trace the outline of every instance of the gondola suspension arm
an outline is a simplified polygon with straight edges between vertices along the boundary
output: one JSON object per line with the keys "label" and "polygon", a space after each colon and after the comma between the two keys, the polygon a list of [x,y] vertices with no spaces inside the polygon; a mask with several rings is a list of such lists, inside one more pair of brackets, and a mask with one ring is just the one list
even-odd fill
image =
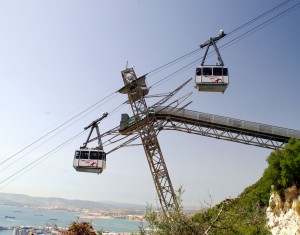
{"label": "gondola suspension arm", "polygon": [[101,150],[103,150],[103,145],[101,139],[100,131],[98,125],[99,122],[109,115],[108,114],[107,112],[104,112],[101,117],[92,122],[91,124],[84,128],[84,130],[86,130],[90,128],[91,128],[90,132],[85,143],[83,143],[82,149],[87,147],[87,145],[90,141],[90,138],[92,133],[95,128],[96,130],[98,142],[98,148]]}
{"label": "gondola suspension arm", "polygon": [[218,37],[211,38],[206,42],[205,43],[200,45],[200,48],[203,48],[207,46],[206,50],[201,63],[201,66],[203,66],[208,52],[210,46],[212,45],[214,48],[216,52],[218,57],[219,65],[224,66],[224,64],[222,58],[216,45],[216,42],[222,38],[226,36],[226,35],[223,30],[220,30],[220,33]]}

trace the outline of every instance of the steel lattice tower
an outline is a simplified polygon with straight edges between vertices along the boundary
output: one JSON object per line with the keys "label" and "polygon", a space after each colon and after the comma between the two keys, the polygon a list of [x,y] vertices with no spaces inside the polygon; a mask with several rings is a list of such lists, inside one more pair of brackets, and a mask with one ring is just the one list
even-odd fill
{"label": "steel lattice tower", "polygon": [[[154,126],[155,121],[148,121],[142,125],[138,126],[136,130],[138,132],[142,142],[153,179],[155,184],[156,190],[158,194],[159,200],[164,213],[166,213],[172,209],[177,208],[178,204],[177,200],[168,172],[167,167],[164,160],[157,137],[157,132]],[[121,72],[123,80],[125,85],[119,92],[128,95],[128,100],[132,108],[134,118],[137,122],[144,119],[147,119],[149,112],[144,96],[148,94],[148,89],[145,82],[145,75],[139,78],[137,78],[133,68],[127,68]]]}

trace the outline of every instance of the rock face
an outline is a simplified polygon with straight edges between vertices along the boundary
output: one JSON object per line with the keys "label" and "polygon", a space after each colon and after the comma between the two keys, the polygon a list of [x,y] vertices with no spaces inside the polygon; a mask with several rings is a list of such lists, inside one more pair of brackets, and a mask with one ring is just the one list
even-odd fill
{"label": "rock face", "polygon": [[269,202],[269,206],[267,209],[266,213],[268,220],[267,226],[269,227],[273,235],[300,235],[300,196],[297,198],[288,202],[283,203],[280,197],[277,193],[272,193]]}

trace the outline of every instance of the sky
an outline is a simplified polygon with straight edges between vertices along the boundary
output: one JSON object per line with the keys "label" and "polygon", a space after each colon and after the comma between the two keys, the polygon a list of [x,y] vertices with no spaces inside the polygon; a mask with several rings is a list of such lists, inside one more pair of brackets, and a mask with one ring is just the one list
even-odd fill
{"label": "sky", "polygon": [[[3,0],[0,4],[0,109],[0,138],[1,142],[0,157],[0,173],[0,192],[25,194],[35,196],[102,201],[124,202],[145,205],[149,203],[157,205],[158,201],[153,181],[142,146],[122,148],[107,156],[107,168],[101,175],[76,172],[72,166],[74,152],[86,140],[88,133],[84,133],[61,149],[56,148],[80,133],[84,127],[101,116],[102,112],[109,112],[109,116],[101,122],[99,130],[103,133],[119,125],[122,112],[132,114],[130,105],[124,103],[126,96],[115,92],[123,86],[121,72],[127,66],[134,66],[137,77],[148,73],[147,83],[149,87],[156,84],[150,91],[150,96],[172,91],[189,78],[194,78],[174,99],[193,91],[188,100],[193,102],[187,109],[299,130],[299,108],[300,92],[299,66],[300,50],[297,42],[300,35],[300,7],[264,27],[220,50],[224,63],[229,68],[230,84],[225,93],[198,92],[194,87],[195,68],[200,62],[205,50],[200,50],[191,56],[157,73],[149,73],[159,67],[194,50],[211,37],[217,37],[220,29],[228,33],[283,2],[283,0],[224,1],[134,0],[123,1],[117,0],[58,1],[34,0],[27,1]],[[200,206],[205,202],[215,204],[227,198],[238,196],[244,188],[256,182],[262,175],[267,165],[266,159],[272,150],[173,131],[161,131],[158,138],[174,189],[182,186],[185,191],[182,197],[184,206]],[[218,41],[219,48],[277,14],[300,2],[293,0],[272,14]],[[174,76],[167,77],[188,64],[192,64]],[[207,62],[216,63],[216,57],[212,53]],[[150,105],[155,101],[149,97],[146,102]],[[113,146],[106,146],[104,150],[109,151]]]}

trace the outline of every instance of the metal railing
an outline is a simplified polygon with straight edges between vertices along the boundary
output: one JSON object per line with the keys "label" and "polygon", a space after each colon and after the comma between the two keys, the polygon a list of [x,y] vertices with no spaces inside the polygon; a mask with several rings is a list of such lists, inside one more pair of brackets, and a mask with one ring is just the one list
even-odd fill
{"label": "metal railing", "polygon": [[300,130],[295,130],[264,124],[253,122],[226,117],[212,114],[205,113],[184,109],[160,106],[155,108],[155,115],[157,116],[161,115],[168,116],[175,116],[181,118],[194,120],[200,121],[205,123],[214,124],[220,127],[229,127],[233,129],[242,130],[249,132],[253,132],[259,134],[264,134],[276,136],[290,139],[290,138],[294,137],[300,139]]}

